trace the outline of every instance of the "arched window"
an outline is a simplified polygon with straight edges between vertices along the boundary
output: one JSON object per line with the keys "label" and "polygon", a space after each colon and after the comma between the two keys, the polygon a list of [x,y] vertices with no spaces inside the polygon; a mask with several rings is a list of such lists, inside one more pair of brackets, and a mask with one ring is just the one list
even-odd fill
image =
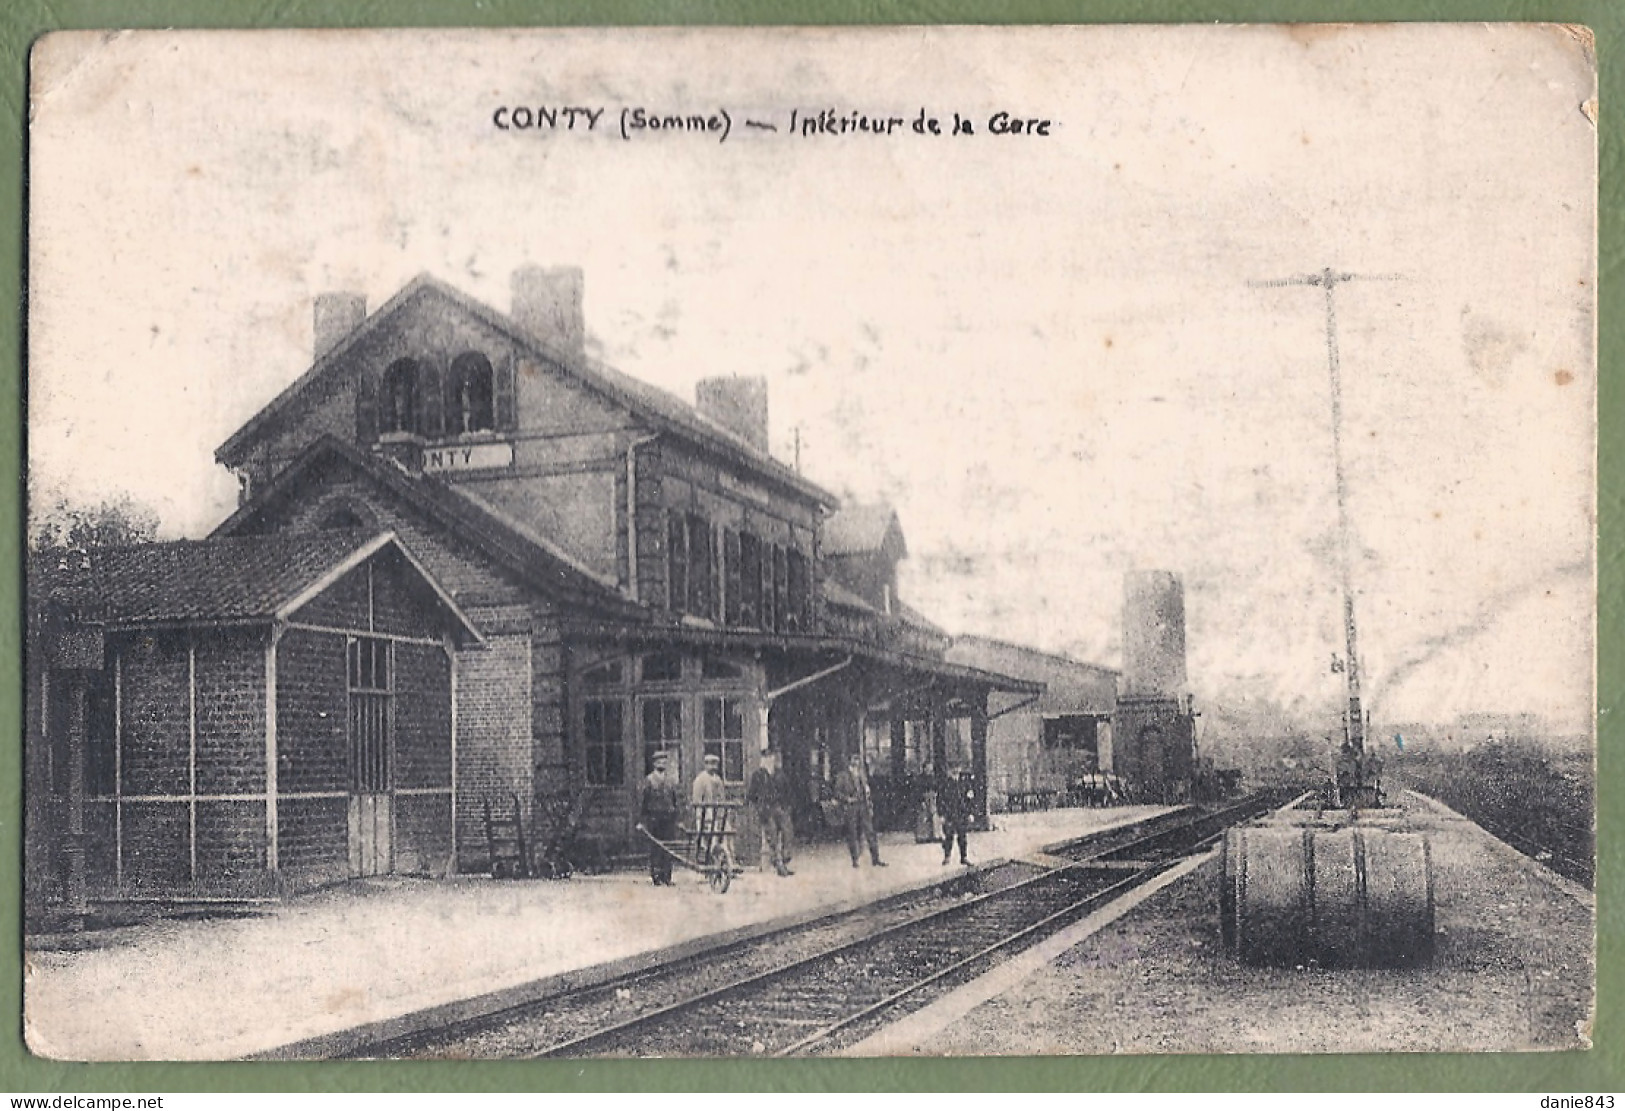
{"label": "arched window", "polygon": [[453,362],[451,376],[453,391],[449,425],[455,433],[470,433],[494,429],[493,384],[493,369],[489,359],[477,352],[468,352],[458,356]]}
{"label": "arched window", "polygon": [[418,365],[412,359],[400,359],[390,365],[384,373],[381,392],[379,429],[381,433],[414,432],[418,431],[418,403],[417,392],[419,373]]}

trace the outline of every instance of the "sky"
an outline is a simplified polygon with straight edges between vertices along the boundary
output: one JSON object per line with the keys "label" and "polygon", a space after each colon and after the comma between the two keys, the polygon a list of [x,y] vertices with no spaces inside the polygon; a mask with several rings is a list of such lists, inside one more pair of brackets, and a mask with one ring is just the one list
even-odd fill
{"label": "sky", "polygon": [[[89,502],[126,494],[155,508],[168,535],[203,535],[235,506],[236,482],[211,459],[218,444],[309,366],[313,295],[356,289],[375,307],[425,270],[505,312],[510,272],[524,264],[581,266],[589,347],[614,366],[689,398],[699,377],[760,374],[769,380],[774,452],[844,499],[894,503],[909,542],[900,593],[951,632],[991,635],[1115,666],[1120,660],[1123,577],[1131,568],[1179,571],[1186,590],[1191,685],[1213,728],[1334,727],[1343,684],[1329,662],[1343,651],[1324,292],[1259,284],[1331,268],[1364,276],[1336,290],[1346,475],[1362,665],[1375,722],[1450,722],[1460,712],[1538,712],[1562,730],[1590,730],[1594,615],[1595,191],[1594,71],[1584,45],[1556,27],[1398,26],[1354,30],[1170,27],[838,31],[134,33],[54,35],[36,49],[30,144],[30,488]],[[594,128],[499,130],[497,108],[602,108]],[[825,110],[909,121],[884,134],[792,134],[790,123]],[[728,116],[728,131],[619,131],[622,110]],[[1049,122],[1043,134],[990,133],[999,112]],[[943,133],[914,133],[922,111]]]}

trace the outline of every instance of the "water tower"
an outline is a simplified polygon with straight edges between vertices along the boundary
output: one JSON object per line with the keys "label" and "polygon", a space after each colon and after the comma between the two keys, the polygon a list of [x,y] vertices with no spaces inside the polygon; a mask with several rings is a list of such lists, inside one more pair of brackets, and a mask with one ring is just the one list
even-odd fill
{"label": "water tower", "polygon": [[1180,575],[1169,570],[1133,571],[1126,574],[1123,619],[1123,671],[1114,724],[1114,769],[1142,801],[1175,802],[1189,797],[1194,761],[1194,715],[1187,684],[1184,592]]}

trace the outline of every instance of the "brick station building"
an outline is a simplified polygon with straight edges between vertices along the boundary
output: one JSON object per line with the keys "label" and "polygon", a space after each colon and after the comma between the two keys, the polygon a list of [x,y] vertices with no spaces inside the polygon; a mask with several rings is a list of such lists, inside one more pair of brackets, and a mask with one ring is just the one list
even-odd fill
{"label": "brick station building", "polygon": [[[441,671],[391,672],[393,705],[380,727],[388,762],[369,804],[346,798],[346,855],[294,870],[286,847],[258,832],[235,839],[230,886],[281,889],[303,878],[489,867],[483,809],[515,800],[533,826],[566,805],[580,814],[579,852],[608,859],[636,848],[636,790],[656,750],[672,753],[685,785],[712,753],[737,799],[765,749],[777,750],[796,786],[798,831],[817,834],[830,782],[851,752],[867,749],[885,824],[911,825],[919,801],[949,762],[969,767],[985,814],[987,703],[990,691],[1037,693],[1042,685],[947,661],[948,637],[896,597],[896,562],[907,554],[895,515],[881,507],[839,508],[835,497],[768,454],[766,383],[750,378],[700,380],[695,407],[586,356],[579,270],[524,268],[512,276],[513,309],[504,315],[429,276],[418,277],[370,315],[359,295],[327,294],[315,301],[315,362],[220,447],[216,459],[240,477],[242,504],[197,551],[343,545],[335,537],[389,537],[376,554],[414,584],[413,647],[443,646]],[[445,726],[444,809],[423,829],[419,785],[400,778],[433,720]],[[105,889],[128,891],[137,874],[168,890],[186,891],[202,877],[171,859],[146,871],[90,870]],[[348,760],[349,783],[359,783],[355,686],[321,758]],[[35,817],[40,842],[60,845],[61,773],[35,767],[56,803]],[[213,702],[266,688],[259,672],[199,695],[200,715],[220,715]],[[30,718],[40,765],[72,761],[57,742],[66,734]],[[241,740],[245,776],[267,766],[249,731]],[[263,814],[245,804],[233,828],[271,829]],[[207,838],[198,833],[161,851],[191,859]],[[53,663],[31,678],[31,707],[49,684]],[[93,825],[100,797],[89,791],[84,814]],[[369,629],[349,626],[351,650]]]}

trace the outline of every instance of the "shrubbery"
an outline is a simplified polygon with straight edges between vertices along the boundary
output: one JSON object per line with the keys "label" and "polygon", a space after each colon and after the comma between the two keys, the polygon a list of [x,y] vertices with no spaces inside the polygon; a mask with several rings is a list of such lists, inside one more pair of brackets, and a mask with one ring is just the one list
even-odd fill
{"label": "shrubbery", "polygon": [[1562,752],[1525,737],[1486,741],[1462,753],[1412,752],[1389,764],[1389,775],[1397,782],[1433,797],[1523,850],[1534,854],[1549,853],[1545,863],[1581,882],[1591,883],[1594,848],[1594,773],[1590,752]]}

